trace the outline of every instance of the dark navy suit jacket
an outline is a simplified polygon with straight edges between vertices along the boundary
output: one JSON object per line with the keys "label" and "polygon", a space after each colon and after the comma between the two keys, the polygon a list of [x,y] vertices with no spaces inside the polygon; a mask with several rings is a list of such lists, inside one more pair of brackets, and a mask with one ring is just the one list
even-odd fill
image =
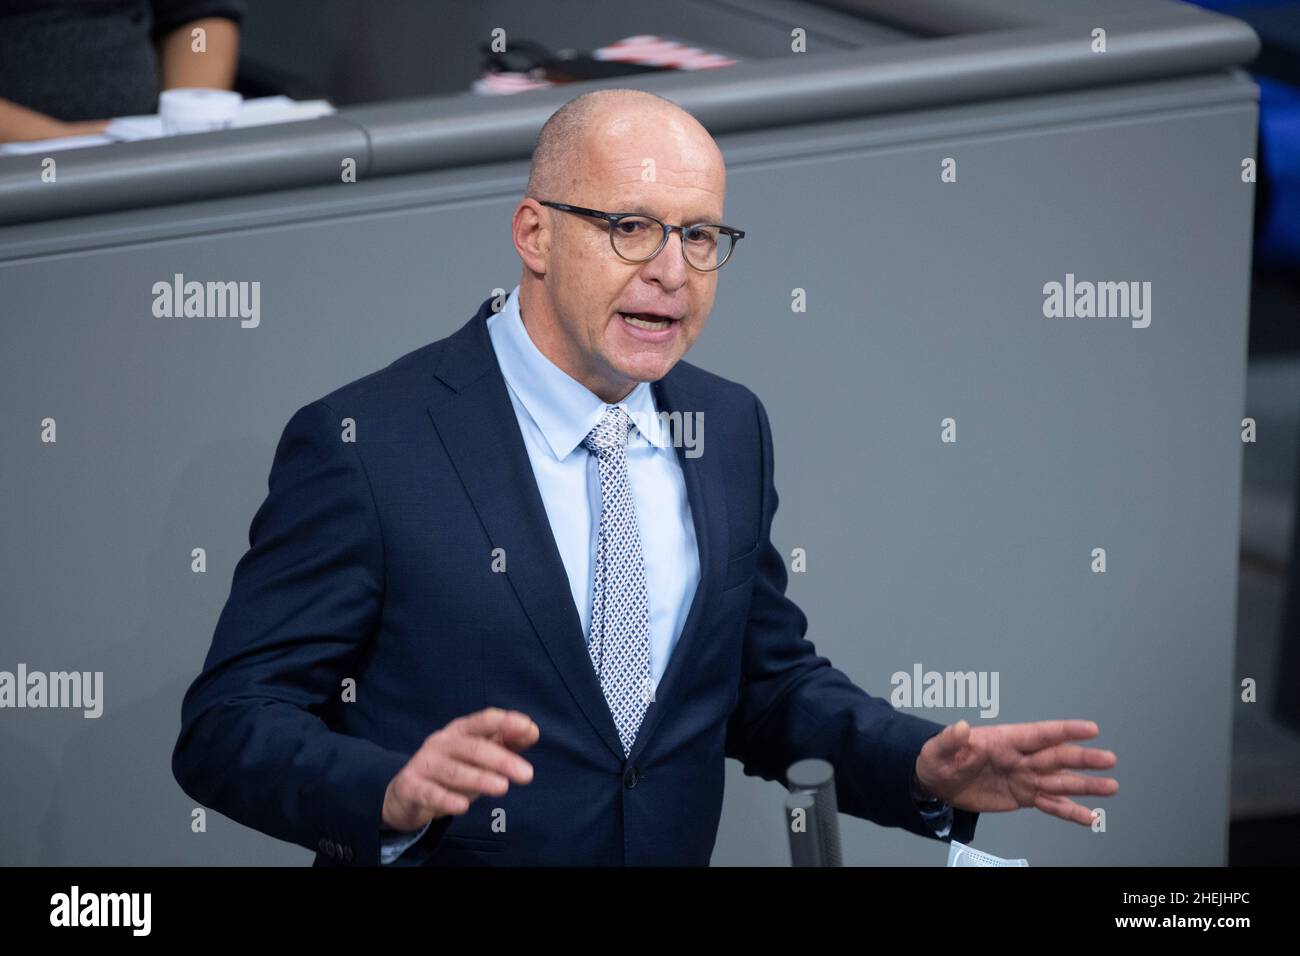
{"label": "dark navy suit jacket", "polygon": [[[785,769],[799,758],[820,757],[834,765],[840,811],[934,838],[908,793],[916,754],[943,725],[901,712],[856,686],[805,640],[806,617],[786,595],[787,569],[769,534],[778,499],[773,482],[773,448],[766,411],[751,390],[682,361],[653,386],[660,411],[703,412],[705,453],[691,458],[678,448],[700,551],[701,579],[674,652],[626,759],[590,659],[569,586],[486,327],[491,298],[461,330],[297,410],[283,431],[268,482],[202,671],[185,696],[172,771],[194,800],[252,828],[317,851],[316,865],[377,865],[386,786],[429,735],[456,718],[490,706],[520,710],[539,724],[541,740],[523,754],[534,766],[533,782],[474,800],[466,814],[440,818],[394,864],[708,865],[714,845],[724,791],[724,756],[740,760],[746,774],[784,782]],[[978,814],[956,809],[950,838],[969,843]],[[506,573],[492,569],[497,548],[505,549]],[[355,441],[341,441],[346,418],[355,422]],[[355,680],[355,700],[344,700],[347,679]]]}

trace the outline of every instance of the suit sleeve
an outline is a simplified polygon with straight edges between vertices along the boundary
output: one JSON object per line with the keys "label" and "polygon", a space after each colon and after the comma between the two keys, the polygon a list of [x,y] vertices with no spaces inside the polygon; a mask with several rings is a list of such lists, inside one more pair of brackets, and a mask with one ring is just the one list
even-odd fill
{"label": "suit sleeve", "polygon": [[979,814],[955,808],[951,825],[940,838],[911,797],[912,771],[923,743],[941,731],[944,725],[895,710],[886,699],[870,696],[819,654],[806,636],[807,617],[785,594],[788,573],[782,556],[770,540],[771,527],[777,504],[770,425],[763,404],[755,397],[762,461],[762,486],[758,558],[742,655],[741,689],[727,729],[727,756],[740,760],[746,774],[784,783],[786,769],[799,759],[818,757],[834,766],[838,809],[884,826],[900,827],[924,837],[970,842]]}
{"label": "suit sleeve", "polygon": [[173,773],[184,791],[198,802],[254,829],[333,857],[339,863],[378,865],[382,802],[388,783],[410,756],[331,729],[327,718],[340,703],[344,678],[357,678],[366,646],[379,621],[384,585],[384,552],[377,512],[355,445],[341,440],[340,416],[321,401],[299,408],[282,432],[268,481],[268,494],[251,522],[248,550],[235,567],[230,595],[220,616],[203,669],[183,698],[180,733],[173,754]]}

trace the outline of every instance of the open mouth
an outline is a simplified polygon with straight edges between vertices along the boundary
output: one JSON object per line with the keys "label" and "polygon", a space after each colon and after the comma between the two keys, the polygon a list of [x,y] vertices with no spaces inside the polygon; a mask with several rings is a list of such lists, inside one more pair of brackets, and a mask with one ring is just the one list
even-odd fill
{"label": "open mouth", "polygon": [[651,331],[659,331],[667,329],[678,320],[652,313],[637,313],[619,312],[620,316],[631,326]]}

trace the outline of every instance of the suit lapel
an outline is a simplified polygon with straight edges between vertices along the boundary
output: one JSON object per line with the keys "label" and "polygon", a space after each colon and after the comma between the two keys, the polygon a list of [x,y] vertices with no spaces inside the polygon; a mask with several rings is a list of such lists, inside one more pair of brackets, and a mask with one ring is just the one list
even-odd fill
{"label": "suit lapel", "polygon": [[[687,457],[685,448],[679,443],[675,450],[685,481],[699,553],[700,579],[680,636],[670,656],[668,665],[655,692],[655,696],[641,722],[628,761],[633,763],[647,746],[665,710],[674,707],[682,672],[695,657],[692,649],[701,638],[700,622],[709,601],[722,584],[728,545],[723,492],[720,476],[712,460],[703,454],[693,458]],[[707,411],[704,397],[688,385],[680,372],[680,366],[676,367],[653,385],[659,412],[679,411],[684,416]]]}
{"label": "suit lapel", "polygon": [[[611,751],[622,761],[623,752],[615,724],[592,665],[562,559],[559,555],[518,423],[485,324],[491,312],[489,298],[473,319],[450,338],[435,374],[451,390],[427,410],[493,547],[504,549],[508,579],[548,655],[582,712]],[[720,585],[726,546],[721,490],[714,469],[704,466],[705,456],[687,458],[681,447],[675,449],[683,469],[700,555],[701,578],[680,637],[651,704],[644,717],[630,757],[634,759],[645,746],[677,684],[711,591]],[[660,411],[702,412],[703,403],[672,372],[653,386]]]}

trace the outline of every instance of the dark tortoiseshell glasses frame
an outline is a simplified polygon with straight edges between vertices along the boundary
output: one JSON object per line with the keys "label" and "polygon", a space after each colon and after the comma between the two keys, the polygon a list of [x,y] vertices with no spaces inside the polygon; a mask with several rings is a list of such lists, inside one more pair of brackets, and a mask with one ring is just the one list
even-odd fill
{"label": "dark tortoiseshell glasses frame", "polygon": [[[608,224],[611,247],[616,254],[626,262],[639,263],[651,260],[663,250],[672,231],[681,235],[681,246],[683,257],[690,267],[702,272],[716,271],[729,260],[737,244],[745,235],[744,231],[720,224],[703,222],[686,225],[669,225],[655,217],[642,213],[613,213],[546,200],[536,200],[541,204],[562,211],[602,220]],[[643,258],[631,258],[619,251],[615,238],[615,230],[619,222],[626,219],[642,219],[656,223],[661,227],[662,233],[660,241],[653,252]],[[687,255],[687,231],[703,227],[715,229],[721,234],[729,237],[727,251],[712,269],[704,269],[692,262]]]}

